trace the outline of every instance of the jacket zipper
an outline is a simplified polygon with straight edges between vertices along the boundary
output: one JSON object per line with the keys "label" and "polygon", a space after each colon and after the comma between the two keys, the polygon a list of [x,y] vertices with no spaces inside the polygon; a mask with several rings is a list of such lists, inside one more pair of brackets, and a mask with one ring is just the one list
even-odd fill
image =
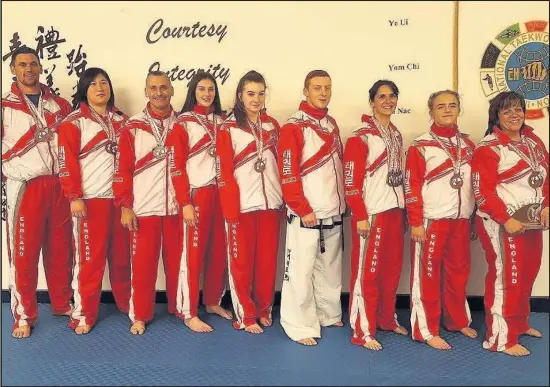
{"label": "jacket zipper", "polygon": [[458,206],[458,210],[457,219],[459,219],[461,214],[461,188],[462,190],[461,186],[457,191],[458,193],[458,197],[459,201]]}
{"label": "jacket zipper", "polygon": [[267,197],[265,187],[264,172],[262,171],[260,175],[260,177],[262,184],[262,190],[265,202],[266,210],[270,209],[269,208],[269,206]]}

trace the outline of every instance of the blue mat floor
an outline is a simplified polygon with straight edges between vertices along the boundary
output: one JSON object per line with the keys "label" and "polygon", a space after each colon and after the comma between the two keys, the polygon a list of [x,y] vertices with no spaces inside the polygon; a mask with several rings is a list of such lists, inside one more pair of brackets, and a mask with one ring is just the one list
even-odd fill
{"label": "blue mat floor", "polygon": [[[384,347],[384,351],[374,352],[349,344],[350,330],[347,320],[344,328],[324,328],[322,338],[316,347],[304,347],[289,340],[284,333],[275,314],[275,325],[258,336],[234,330],[229,322],[216,316],[205,316],[206,321],[216,329],[210,334],[193,333],[174,317],[167,315],[166,304],[157,305],[155,319],[144,336],[138,337],[129,334],[129,318],[117,312],[114,304],[101,305],[100,320],[91,333],[85,336],[77,336],[67,326],[67,317],[53,317],[47,304],[39,305],[39,320],[30,339],[17,340],[10,337],[12,320],[9,304],[2,304],[2,385],[175,385],[439,385],[549,385],[549,314],[531,314],[531,325],[543,332],[543,339],[524,337],[520,340],[533,354],[524,358],[513,358],[503,354],[490,353],[481,348],[481,337],[484,332],[483,313],[473,312],[473,326],[482,335],[476,340],[468,339],[460,334],[443,331],[443,336],[454,347],[451,351],[441,352],[402,336],[385,332],[377,336]],[[398,311],[399,319],[404,326],[410,328],[408,311]]]}

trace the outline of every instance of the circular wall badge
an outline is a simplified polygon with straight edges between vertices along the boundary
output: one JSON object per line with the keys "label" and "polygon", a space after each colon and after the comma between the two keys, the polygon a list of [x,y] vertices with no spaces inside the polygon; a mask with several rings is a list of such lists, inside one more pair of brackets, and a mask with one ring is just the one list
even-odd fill
{"label": "circular wall badge", "polygon": [[511,25],[498,34],[485,50],[480,67],[480,82],[485,95],[490,101],[499,93],[505,91],[514,91],[520,94],[525,98],[527,110],[526,119],[536,119],[544,117],[549,111],[549,85],[548,81],[549,61],[549,44],[548,21],[537,20]]}

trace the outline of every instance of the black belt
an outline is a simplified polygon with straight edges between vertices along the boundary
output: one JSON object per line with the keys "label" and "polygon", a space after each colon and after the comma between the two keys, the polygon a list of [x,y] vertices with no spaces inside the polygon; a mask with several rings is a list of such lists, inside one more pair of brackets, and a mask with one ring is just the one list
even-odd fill
{"label": "black belt", "polygon": [[[305,226],[303,222],[300,217],[300,227],[308,229],[319,229],[319,241],[321,254],[325,252],[325,240],[323,230],[326,229],[332,229],[336,226],[342,226],[343,224],[343,219],[340,221],[336,221],[331,224],[327,225],[323,225],[323,219],[319,220],[320,224],[315,226]],[[294,219],[298,216],[290,213],[287,218],[287,221],[290,225]],[[344,251],[344,231],[343,226],[342,229],[341,235],[342,243],[342,251]]]}

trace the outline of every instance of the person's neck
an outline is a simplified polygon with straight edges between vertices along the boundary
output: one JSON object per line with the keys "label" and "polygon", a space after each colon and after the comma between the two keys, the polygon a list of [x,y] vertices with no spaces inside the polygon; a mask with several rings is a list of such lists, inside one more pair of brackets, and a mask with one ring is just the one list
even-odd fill
{"label": "person's neck", "polygon": [[259,113],[257,112],[252,112],[246,111],[246,114],[248,118],[251,122],[256,124],[258,121],[259,117]]}
{"label": "person's neck", "polygon": [[389,125],[391,118],[391,116],[382,115],[378,115],[375,111],[373,114],[373,115],[375,119],[379,122],[385,127],[386,127]]}
{"label": "person's neck", "polygon": [[107,105],[94,105],[90,104],[89,106],[97,113],[101,116],[103,117],[107,115],[108,112]]}
{"label": "person's neck", "polygon": [[521,135],[520,131],[513,131],[506,129],[502,129],[503,133],[504,133],[513,141],[517,141],[521,140]]}
{"label": "person's neck", "polygon": [[154,106],[151,104],[150,103],[150,108],[153,113],[162,117],[166,117],[170,112],[171,110],[171,106],[169,105],[166,107],[162,109],[159,109]]}
{"label": "person's neck", "polygon": [[27,94],[40,94],[41,90],[40,85],[38,82],[36,85],[31,86],[27,86],[18,81],[17,84],[22,93]]}

